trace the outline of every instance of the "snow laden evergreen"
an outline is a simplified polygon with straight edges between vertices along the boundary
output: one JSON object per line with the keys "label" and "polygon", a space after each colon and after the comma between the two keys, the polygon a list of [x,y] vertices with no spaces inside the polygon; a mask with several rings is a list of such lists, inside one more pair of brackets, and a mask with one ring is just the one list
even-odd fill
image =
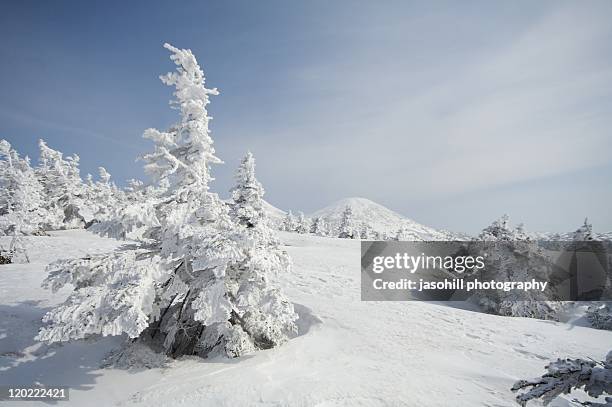
{"label": "snow laden evergreen", "polygon": [[42,233],[48,220],[48,214],[44,207],[45,201],[45,196],[42,185],[38,180],[27,156],[22,159],[7,140],[0,140],[0,235],[25,235]]}
{"label": "snow laden evergreen", "polygon": [[283,231],[292,232],[296,231],[297,225],[297,220],[295,216],[291,211],[288,211],[285,216],[282,223],[281,230]]}
{"label": "snow laden evergreen", "polygon": [[576,230],[573,234],[572,239],[575,241],[587,241],[594,240],[593,229],[592,224],[588,223],[588,218],[585,218],[583,225]]}
{"label": "snow laden evergreen", "polygon": [[523,224],[519,224],[517,228],[513,228],[510,223],[509,216],[505,214],[498,219],[494,221],[488,227],[484,228],[478,237],[479,240],[490,241],[527,241],[532,239],[525,233]]}
{"label": "snow laden evergreen", "polygon": [[[486,254],[484,273],[482,280],[511,281],[528,281],[534,278],[541,281],[547,281],[551,271],[551,264],[550,260],[536,242],[531,240],[522,227],[518,229],[511,227],[508,215],[504,215],[482,231],[477,240],[482,241],[476,246]],[[507,316],[526,317],[549,320],[558,320],[557,313],[561,305],[557,302],[549,301],[550,293],[537,290],[524,291],[514,290],[507,292],[497,290],[480,292],[476,295],[480,304],[486,312]]]}
{"label": "snow laden evergreen", "polygon": [[310,233],[320,236],[328,236],[329,234],[329,226],[323,217],[315,217],[312,222],[311,227]]}
{"label": "snow laden evergreen", "polygon": [[597,362],[593,360],[577,359],[559,359],[546,366],[547,372],[539,378],[531,380],[521,380],[516,382],[510,390],[514,391],[527,390],[515,397],[520,406],[526,406],[530,400],[540,399],[544,405],[548,405],[557,397],[563,394],[570,394],[573,390],[581,389],[594,400],[586,401],[573,400],[577,405],[600,406],[612,406],[612,397],[607,397],[601,402],[595,401],[599,396],[612,396],[612,350],[606,357],[605,361]]}
{"label": "snow laden evergreen", "polygon": [[288,335],[298,332],[295,323],[297,316],[291,303],[270,281],[270,277],[280,272],[290,272],[291,262],[288,254],[280,249],[280,243],[271,229],[264,207],[263,197],[264,189],[255,176],[255,160],[250,152],[244,157],[236,174],[236,185],[231,192],[230,217],[238,224],[244,240],[242,247],[243,257],[231,269],[232,286],[228,293],[228,298],[232,299],[232,316],[248,335],[256,348],[269,348],[287,341]]}
{"label": "snow laden evergreen", "polygon": [[395,236],[395,240],[402,241],[421,241],[424,240],[417,235],[417,234],[410,230],[404,225],[402,225],[398,230]]}
{"label": "snow laden evergreen", "polygon": [[586,311],[585,316],[590,323],[592,327],[597,329],[612,330],[612,302],[606,302],[602,303],[595,303],[589,306]]}
{"label": "snow laden evergreen", "polygon": [[304,213],[300,211],[298,214],[297,220],[296,222],[295,231],[302,234],[305,234],[310,232],[311,225],[311,221],[307,218],[305,217]]}
{"label": "snow laden evergreen", "polygon": [[107,221],[115,217],[115,212],[122,209],[126,203],[126,194],[118,188],[111,180],[111,174],[103,167],[99,167],[99,181],[93,182],[91,175],[88,175],[87,180],[86,196],[91,219],[86,226],[90,226],[91,223],[95,223]]}
{"label": "snow laden evergreen", "polygon": [[343,210],[341,221],[338,230],[338,237],[342,238],[355,239],[359,239],[359,231],[357,226],[353,218],[353,214],[352,210],[350,206],[346,206],[344,212]]}
{"label": "snow laden evergreen", "polygon": [[371,227],[365,222],[361,224],[361,225],[359,233],[361,241],[362,240],[374,240],[375,238],[375,234]]}
{"label": "snow laden evergreen", "polygon": [[47,227],[51,230],[82,227],[91,220],[93,215],[89,207],[86,197],[85,186],[80,178],[79,167],[80,157],[75,154],[64,159],[62,153],[49,147],[43,140],[39,140],[39,165],[36,170],[38,178],[43,186],[45,199],[45,208],[49,214]]}
{"label": "snow laden evergreen", "polygon": [[146,241],[149,237],[145,234],[153,228],[160,226],[155,209],[162,201],[168,188],[168,180],[160,180],[157,185],[146,185],[140,180],[130,180],[125,190],[111,200],[115,206],[109,209],[109,214],[87,229],[102,236],[120,239],[128,239],[140,241]]}
{"label": "snow laden evergreen", "polygon": [[204,75],[191,51],[164,44],[178,69],[160,77],[164,83],[175,88],[173,105],[180,111],[180,121],[165,132],[149,128],[143,135],[154,143],[154,151],[144,156],[146,170],[164,190],[138,244],[123,247],[115,253],[55,262],[48,267],[49,275],[44,284],[56,290],[70,282],[75,289],[65,303],[46,314],[38,339],[53,342],[84,338],[95,335],[125,335],[174,357],[187,354],[239,356],[254,350],[279,345],[295,332],[296,315],[291,304],[268,280],[272,272],[288,270],[288,259],[271,237],[260,209],[262,190],[251,172],[248,156],[239,173],[240,184],[234,189],[231,209],[209,190],[211,164],[222,163],[215,155],[209,128],[211,118],[206,111],[210,96],[218,94],[217,89],[206,89]]}

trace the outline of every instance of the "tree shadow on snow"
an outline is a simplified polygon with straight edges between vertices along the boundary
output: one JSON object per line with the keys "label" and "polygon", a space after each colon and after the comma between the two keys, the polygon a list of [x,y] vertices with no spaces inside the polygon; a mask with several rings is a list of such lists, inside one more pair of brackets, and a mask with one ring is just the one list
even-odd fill
{"label": "tree shadow on snow", "polygon": [[50,308],[41,308],[38,301],[26,301],[17,304],[9,305],[0,305],[0,385],[9,386],[19,385],[24,386],[66,386],[71,390],[88,390],[93,388],[96,378],[102,373],[95,373],[100,367],[100,362],[104,356],[117,343],[111,338],[103,338],[95,341],[96,345],[91,344],[94,340],[79,341],[67,344],[47,344],[39,342],[34,339],[42,324],[41,320],[43,316]]}

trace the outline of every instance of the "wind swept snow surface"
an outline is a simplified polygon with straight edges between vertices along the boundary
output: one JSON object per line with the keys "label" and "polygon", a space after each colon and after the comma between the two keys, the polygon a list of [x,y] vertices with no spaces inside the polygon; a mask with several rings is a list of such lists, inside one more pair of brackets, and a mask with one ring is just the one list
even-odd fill
{"label": "wind swept snow surface", "polygon": [[[68,290],[53,294],[39,287],[44,275],[44,263],[56,258],[82,255],[90,251],[106,251],[121,243],[95,236],[85,231],[65,231],[46,237],[30,237],[28,242],[33,263],[22,265],[0,265],[0,385],[52,384],[70,386],[70,401],[60,405],[89,406],[304,406],[515,406],[514,395],[509,389],[517,379],[540,375],[548,361],[561,357],[602,358],[612,345],[612,332],[548,321],[494,316],[451,307],[442,303],[402,302],[361,302],[360,297],[360,249],[358,241],[285,233],[279,234],[294,262],[293,273],[280,275],[280,284],[300,315],[298,336],[280,347],[254,353],[237,359],[184,357],[170,362],[165,368],[125,370],[99,367],[106,353],[120,344],[122,338],[109,338],[48,346],[32,340],[41,324],[40,319],[46,310],[64,299]],[[4,405],[26,406],[43,404],[18,401]],[[567,405],[562,399],[551,405]]]}

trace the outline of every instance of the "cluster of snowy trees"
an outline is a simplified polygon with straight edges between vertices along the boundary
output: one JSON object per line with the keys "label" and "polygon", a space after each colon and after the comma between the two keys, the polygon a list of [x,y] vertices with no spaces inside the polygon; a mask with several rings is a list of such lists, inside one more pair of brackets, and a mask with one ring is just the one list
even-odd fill
{"label": "cluster of snowy trees", "polygon": [[125,199],[125,194],[110,181],[111,176],[104,167],[99,167],[99,178],[95,183],[89,174],[85,182],[81,179],[79,169],[79,158],[76,154],[65,158],[62,153],[49,147],[43,140],[38,141],[40,153],[37,167],[33,167],[28,156],[23,157],[5,140],[0,140],[0,235],[19,235],[42,234],[50,230],[77,228],[85,227],[93,223],[109,219],[114,209],[121,205]]}
{"label": "cluster of snowy trees", "polygon": [[290,210],[285,216],[280,226],[280,230],[284,231],[301,233],[302,234],[313,233],[317,234],[321,236],[327,236],[328,232],[326,228],[321,228],[320,224],[319,233],[315,233],[313,230],[314,222],[305,216],[303,212],[299,211],[297,216],[293,214]]}
{"label": "cluster of snowy trees", "polygon": [[[552,273],[550,259],[539,242],[526,233],[522,224],[515,227],[511,227],[508,215],[504,215],[483,230],[475,241],[496,246],[495,249],[487,252],[486,265],[489,274],[484,279],[490,278],[505,281],[524,281],[536,278],[542,281],[550,280]],[[569,303],[549,300],[552,296],[549,288],[544,292],[537,291],[489,292],[478,293],[477,299],[482,308],[488,312],[508,316],[527,317],[551,320],[558,320],[560,314]],[[585,316],[596,329],[612,329],[612,303],[594,302],[588,308]],[[561,245],[567,247],[569,243],[578,245],[588,242],[593,245],[594,237],[591,224],[585,219],[584,224],[567,237],[573,241]],[[611,290],[610,272],[611,268],[610,259],[611,253],[607,253],[601,261],[607,262],[608,275],[605,290]],[[547,241],[547,245],[554,245],[559,242]],[[561,240],[561,236],[557,235],[551,238]]]}
{"label": "cluster of snowy trees", "polygon": [[[496,220],[482,231],[476,240],[478,249],[486,251],[485,264],[486,275],[483,279],[494,279],[500,281],[527,281],[534,278],[544,281],[548,279],[549,268],[550,264],[542,249],[524,231],[522,224],[515,227],[511,227],[508,215],[503,215],[500,219]],[[559,304],[548,300],[548,293],[533,290],[529,291],[515,291],[506,292],[502,291],[483,292],[477,294],[477,298],[482,308],[487,312],[506,316],[527,317],[550,320],[556,320]]]}
{"label": "cluster of snowy trees", "polygon": [[79,166],[80,158],[76,155],[65,157],[62,153],[49,147],[44,140],[39,140],[39,151],[38,166],[33,166],[28,156],[23,157],[5,140],[0,140],[0,236],[13,236],[8,248],[0,248],[1,262],[29,262],[22,236],[29,235],[45,235],[46,231],[87,227],[95,223],[110,219],[115,211],[124,205],[126,198],[125,192],[121,190],[110,180],[111,176],[103,167],[99,167],[99,179],[94,182],[92,175],[87,175],[85,183],[80,176]]}
{"label": "cluster of snowy trees", "polygon": [[[206,88],[204,74],[191,51],[164,44],[178,69],[160,77],[163,83],[175,89],[172,103],[180,113],[180,120],[168,130],[147,129],[143,136],[154,143],[154,150],[143,157],[146,171],[156,182],[148,188],[135,180],[122,195],[122,203],[110,211],[95,207],[99,222],[91,229],[108,236],[132,239],[135,243],[124,246],[112,253],[81,258],[57,261],[48,266],[49,275],[43,284],[54,291],[70,283],[75,289],[65,302],[46,314],[38,339],[51,342],[66,341],[100,335],[126,335],[137,343],[174,357],[187,355],[236,357],[257,349],[265,349],[281,344],[297,332],[296,321],[298,317],[291,303],[273,282],[275,273],[290,271],[291,263],[269,226],[263,207],[263,188],[256,178],[254,157],[248,152],[238,170],[230,202],[224,202],[208,189],[212,180],[210,166],[222,162],[216,157],[209,129],[210,116],[207,111],[210,96],[219,94],[217,90]],[[101,180],[91,190],[99,196],[117,192],[101,172]],[[73,186],[62,207],[74,202],[81,216],[79,201],[85,193]]]}
{"label": "cluster of snowy trees", "polygon": [[354,219],[352,209],[349,205],[344,210],[339,224],[335,225],[330,223],[323,217],[316,217],[312,219],[307,218],[301,211],[296,217],[291,210],[286,214],[280,226],[280,230],[304,234],[309,233],[319,236],[334,237],[349,239],[374,240],[393,240],[385,233],[381,233],[372,229],[366,222],[359,223]]}

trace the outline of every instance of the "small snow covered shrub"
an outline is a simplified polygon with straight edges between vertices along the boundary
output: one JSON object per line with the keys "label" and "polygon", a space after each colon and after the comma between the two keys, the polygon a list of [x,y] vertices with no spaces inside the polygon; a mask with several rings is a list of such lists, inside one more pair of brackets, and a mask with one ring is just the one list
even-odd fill
{"label": "small snow covered shrub", "polygon": [[607,302],[605,303],[596,303],[589,306],[587,310],[585,315],[593,327],[597,329],[612,330],[612,303]]}
{"label": "small snow covered shrub", "polygon": [[210,164],[221,162],[215,155],[209,128],[210,117],[207,111],[210,96],[218,94],[217,89],[206,89],[204,75],[191,51],[165,44],[178,71],[160,77],[164,83],[175,87],[173,104],[180,110],[181,120],[165,132],[150,128],[144,132],[144,137],[154,142],[154,151],[144,156],[146,171],[157,181],[160,195],[141,212],[138,199],[127,206],[120,220],[129,223],[109,232],[124,234],[132,228],[144,229],[140,240],[109,255],[59,261],[49,265],[49,275],[43,284],[55,290],[70,283],[75,289],[65,303],[49,312],[43,319],[48,324],[41,329],[37,339],[53,342],[84,338],[96,335],[124,335],[170,356],[195,355],[206,357],[217,355],[236,357],[257,349],[266,349],[282,343],[295,333],[297,316],[292,305],[269,279],[273,273],[288,271],[291,263],[268,227],[262,201],[263,189],[254,176],[254,159],[249,153],[240,166],[230,205],[223,203],[216,194],[209,192]]}
{"label": "small snow covered shrub", "polygon": [[[541,399],[544,405],[548,405],[553,399],[562,394],[570,394],[573,389],[583,389],[590,397],[597,398],[603,395],[612,395],[612,350],[606,357],[605,361],[599,362],[581,359],[559,359],[546,366],[547,372],[539,378],[531,380],[521,380],[516,382],[510,390],[514,391],[528,389],[516,397],[517,402],[522,406],[526,406],[528,400]],[[604,402],[588,401],[584,402],[573,400],[580,405],[599,406],[610,406],[612,402],[612,397],[606,397]]]}

